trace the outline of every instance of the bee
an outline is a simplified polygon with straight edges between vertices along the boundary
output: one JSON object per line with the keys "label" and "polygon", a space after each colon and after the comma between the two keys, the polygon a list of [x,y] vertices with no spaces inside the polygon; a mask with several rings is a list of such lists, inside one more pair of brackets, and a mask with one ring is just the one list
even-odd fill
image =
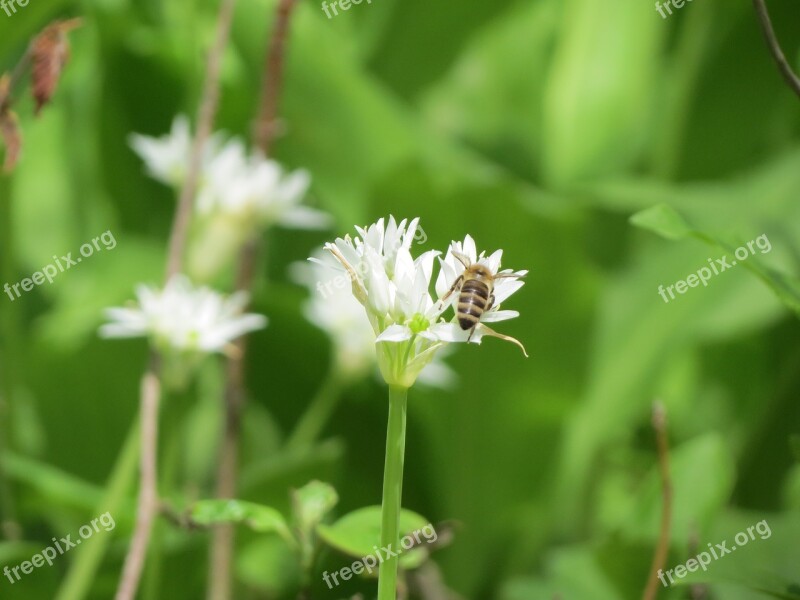
{"label": "bee", "polygon": [[490,310],[495,305],[494,284],[497,279],[512,277],[517,278],[523,276],[512,273],[505,273],[495,274],[487,267],[479,263],[472,263],[469,257],[457,252],[452,252],[453,256],[464,265],[465,269],[441,301],[447,300],[457,290],[459,294],[456,312],[459,326],[465,331],[470,330],[468,342],[471,338],[484,313]]}

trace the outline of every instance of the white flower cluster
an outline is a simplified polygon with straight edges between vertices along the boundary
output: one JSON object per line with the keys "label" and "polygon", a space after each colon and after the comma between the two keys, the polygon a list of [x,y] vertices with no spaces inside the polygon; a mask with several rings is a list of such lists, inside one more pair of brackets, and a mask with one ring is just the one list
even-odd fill
{"label": "white flower cluster", "polygon": [[265,316],[254,314],[242,314],[247,302],[247,296],[239,293],[226,298],[207,287],[194,287],[185,276],[175,276],[162,289],[140,284],[136,290],[138,306],[125,308],[107,308],[107,314],[111,321],[100,328],[101,336],[111,338],[148,337],[157,348],[164,352],[195,353],[212,353],[224,351],[233,340],[246,333],[265,327],[268,321]]}
{"label": "white flower cluster", "polygon": [[[364,307],[376,340],[378,363],[385,380],[391,385],[410,387],[440,349],[447,344],[472,341],[478,343],[487,335],[511,341],[522,347],[517,340],[493,331],[485,323],[518,317],[517,311],[500,310],[500,305],[524,284],[520,280],[528,271],[500,270],[502,251],[498,251],[487,257],[482,253],[478,255],[474,241],[468,234],[463,243],[453,241],[443,259],[438,251],[428,251],[414,258],[409,250],[420,219],[397,221],[391,216],[386,223],[383,219],[365,228],[356,227],[358,237],[345,236],[323,246],[338,260],[352,281],[352,296]],[[491,278],[493,299],[490,307],[486,305],[475,325],[465,329],[458,322],[457,307],[460,287],[469,269],[479,265]],[[431,297],[430,290],[434,264],[438,256],[440,268],[435,287],[437,299]],[[446,319],[443,314],[450,308],[454,308],[452,318]],[[324,264],[317,258],[312,258],[313,263]]]}
{"label": "white flower cluster", "polygon": [[[221,134],[214,134],[204,146],[187,262],[187,275],[175,275],[162,289],[141,285],[136,289],[138,303],[129,307],[107,309],[108,323],[100,327],[102,337],[147,337],[167,363],[167,367],[183,381],[197,363],[207,354],[230,351],[234,340],[244,334],[266,326],[267,318],[256,314],[244,314],[248,296],[240,293],[227,297],[208,287],[192,283],[212,280],[230,267],[240,248],[263,228],[274,225],[304,228],[325,227],[330,221],[326,214],[299,204],[309,188],[310,176],[303,170],[286,173],[279,164],[256,153],[248,154],[243,144],[236,138],[226,142]],[[188,118],[179,115],[167,136],[155,138],[134,134],[131,138],[131,145],[144,161],[151,177],[178,189],[185,183],[191,155],[193,141]]]}
{"label": "white flower cluster", "polygon": [[[198,193],[197,210],[201,215],[222,214],[236,217],[250,223],[254,220],[261,224],[313,229],[328,226],[331,220],[326,213],[300,205],[308,190],[311,177],[302,169],[287,174],[278,162],[264,158],[256,153],[248,154],[243,143],[236,137],[223,144],[223,134],[217,133],[208,140],[203,152],[202,175]],[[148,171],[152,177],[177,189],[183,184],[190,160],[192,138],[188,117],[179,116],[174,120],[170,134],[159,138],[133,134],[130,141],[132,147],[144,161]]]}
{"label": "white flower cluster", "polygon": [[[188,261],[188,273],[197,281],[210,281],[225,270],[243,244],[262,229],[274,225],[292,228],[315,229],[330,225],[330,217],[325,213],[300,204],[311,184],[307,171],[299,170],[287,173],[280,164],[257,153],[248,153],[243,143],[235,138],[225,142],[222,134],[218,133],[210,137],[203,149],[201,175],[197,193],[196,212]],[[177,189],[183,185],[191,156],[192,138],[188,118],[179,115],[174,121],[169,135],[157,139],[137,134],[131,136],[131,145],[144,161],[148,172],[152,177]]]}
{"label": "white flower cluster", "polygon": [[139,284],[136,290],[137,303],[129,307],[110,308],[105,311],[110,321],[100,327],[100,337],[111,338],[146,337],[164,360],[165,379],[174,387],[183,387],[195,368],[207,354],[226,352],[232,350],[232,342],[242,335],[266,327],[267,318],[257,314],[243,314],[247,303],[247,294],[239,293],[226,297],[207,287],[195,287],[186,276],[176,275],[170,279],[163,289]]}
{"label": "white flower cluster", "polygon": [[[330,286],[320,294],[320,284],[330,278],[331,274],[342,269],[330,253],[321,251],[314,254],[314,261],[294,264],[291,271],[294,280],[306,286],[311,293],[304,310],[306,317],[329,335],[333,344],[334,366],[339,376],[348,379],[359,379],[376,367],[375,334],[362,305],[356,300],[348,287]],[[455,380],[455,374],[441,360],[436,360],[420,374],[420,383],[441,388],[450,387]]]}

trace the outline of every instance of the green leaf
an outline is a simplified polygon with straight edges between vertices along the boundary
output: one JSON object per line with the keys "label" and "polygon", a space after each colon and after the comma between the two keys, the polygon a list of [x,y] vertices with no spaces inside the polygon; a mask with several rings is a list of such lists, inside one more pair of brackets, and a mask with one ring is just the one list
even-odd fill
{"label": "green leaf", "polygon": [[[356,510],[342,517],[332,525],[320,525],[317,529],[320,538],[328,545],[350,556],[358,558],[373,556],[380,547],[381,529],[381,506],[371,506]],[[401,540],[408,535],[417,532],[421,543],[420,547],[414,547],[400,555],[400,565],[406,569],[413,569],[422,564],[429,555],[423,544],[437,540],[438,536],[428,520],[420,515],[409,510],[402,510],[400,516],[400,524]],[[398,550],[393,546],[392,550]]]}
{"label": "green leaf", "polygon": [[272,536],[257,539],[245,546],[238,555],[236,562],[236,569],[237,575],[246,586],[251,586],[271,597],[286,596],[298,590],[302,583],[302,571],[298,562],[296,553],[280,538]]}
{"label": "green leaf", "polygon": [[320,523],[328,512],[337,504],[339,499],[336,491],[331,485],[318,481],[312,481],[299,489],[293,491],[292,497],[295,516],[302,531],[310,531]]}
{"label": "green leaf", "polygon": [[28,559],[34,554],[41,551],[41,543],[18,541],[4,541],[0,543],[0,565],[5,565],[13,562],[17,562],[21,559]]}
{"label": "green leaf", "polygon": [[[661,204],[637,213],[630,218],[631,223],[642,228],[651,230],[668,239],[677,240],[690,236],[726,251],[732,256],[737,249],[736,245],[730,243],[697,229],[691,225],[674,209],[666,204]],[[782,302],[800,316],[800,279],[778,272],[759,263],[753,255],[746,260],[737,261],[757,276],[771,289]]]}
{"label": "green leaf", "polygon": [[[558,597],[566,599],[621,600],[623,596],[600,566],[594,549],[587,546],[575,546],[556,551],[548,557],[545,566],[546,576],[542,578],[523,578],[512,580],[504,587],[500,596],[501,600],[552,600]],[[580,573],[579,578],[574,574]]]}
{"label": "green leaf", "polygon": [[58,503],[83,509],[89,512],[95,509],[103,495],[103,489],[59,469],[29,458],[9,453],[5,454],[2,460],[3,469],[8,476],[29,486],[49,503]]}
{"label": "green leaf", "polygon": [[691,228],[682,216],[675,210],[671,207],[665,204],[660,204],[637,213],[630,218],[630,222],[636,226],[656,232],[668,239],[675,240],[683,239],[692,233]]}
{"label": "green leaf", "polygon": [[[670,470],[673,489],[672,537],[673,545],[681,548],[687,546],[689,533],[696,523],[706,523],[722,510],[729,498],[735,482],[735,464],[731,448],[722,435],[712,432],[697,437],[680,445],[672,450]],[[642,489],[635,506],[629,507],[620,524],[623,531],[631,540],[656,542],[662,511],[662,486],[658,466],[654,465]]]}
{"label": "green leaf", "polygon": [[[652,120],[650,113],[653,105],[654,75],[659,72],[661,50],[666,30],[658,18],[653,18],[653,6],[634,0],[618,0],[612,3],[599,3],[594,0],[572,0],[564,3],[564,18],[550,70],[544,99],[545,147],[544,170],[549,180],[561,184],[618,172],[629,166],[642,148]],[[626,31],[626,36],[616,36],[619,31]]]}
{"label": "green leaf", "polygon": [[293,542],[293,537],[285,519],[278,511],[271,507],[238,500],[202,500],[193,505],[190,515],[195,523],[208,526],[226,523],[244,524],[254,531],[261,533],[277,533],[288,541]]}

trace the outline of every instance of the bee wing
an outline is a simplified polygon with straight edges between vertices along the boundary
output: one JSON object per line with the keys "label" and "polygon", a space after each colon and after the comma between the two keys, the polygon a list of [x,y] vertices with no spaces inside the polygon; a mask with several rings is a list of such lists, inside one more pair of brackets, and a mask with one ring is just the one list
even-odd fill
{"label": "bee wing", "polygon": [[520,278],[524,277],[528,274],[527,271],[522,271],[520,272],[509,272],[499,273],[493,276],[495,280],[499,279],[508,278]]}

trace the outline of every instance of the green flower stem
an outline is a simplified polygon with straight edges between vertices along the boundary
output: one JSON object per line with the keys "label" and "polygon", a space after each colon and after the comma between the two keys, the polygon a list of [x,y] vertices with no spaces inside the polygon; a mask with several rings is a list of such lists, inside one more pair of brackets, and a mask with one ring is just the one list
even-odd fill
{"label": "green flower stem", "polygon": [[[18,326],[19,318],[17,306],[3,294],[0,300],[4,306],[0,314],[0,458],[12,447],[11,436],[13,417],[13,396],[15,385],[15,375],[20,369],[17,358],[24,349]],[[0,174],[0,275],[1,285],[7,282],[13,284],[16,280],[14,272],[14,249],[12,220],[11,191],[12,182],[9,176]],[[16,512],[12,487],[5,473],[4,468],[0,466],[0,531],[6,539],[19,539],[22,533],[16,521]]]}
{"label": "green flower stem", "polygon": [[335,375],[335,368],[332,368],[293,431],[286,444],[286,449],[290,451],[298,450],[309,446],[317,440],[335,410],[341,395],[341,379]]}
{"label": "green flower stem", "polygon": [[[396,386],[390,386],[389,395],[389,411],[382,505],[381,546],[385,547],[391,544],[394,551],[399,541],[399,525],[402,500],[403,467],[404,463],[407,404],[407,388]],[[398,557],[389,558],[380,564],[378,594],[378,600],[396,600]]]}
{"label": "green flower stem", "polygon": [[[137,474],[140,440],[140,428],[138,417],[134,422],[121,450],[107,484],[105,493],[95,512],[97,515],[109,512],[115,519],[124,511],[126,502],[133,503],[131,493]],[[75,554],[74,560],[56,596],[56,600],[81,600],[87,596],[96,579],[97,573],[112,538],[111,534],[94,536],[81,547],[81,551]]]}

